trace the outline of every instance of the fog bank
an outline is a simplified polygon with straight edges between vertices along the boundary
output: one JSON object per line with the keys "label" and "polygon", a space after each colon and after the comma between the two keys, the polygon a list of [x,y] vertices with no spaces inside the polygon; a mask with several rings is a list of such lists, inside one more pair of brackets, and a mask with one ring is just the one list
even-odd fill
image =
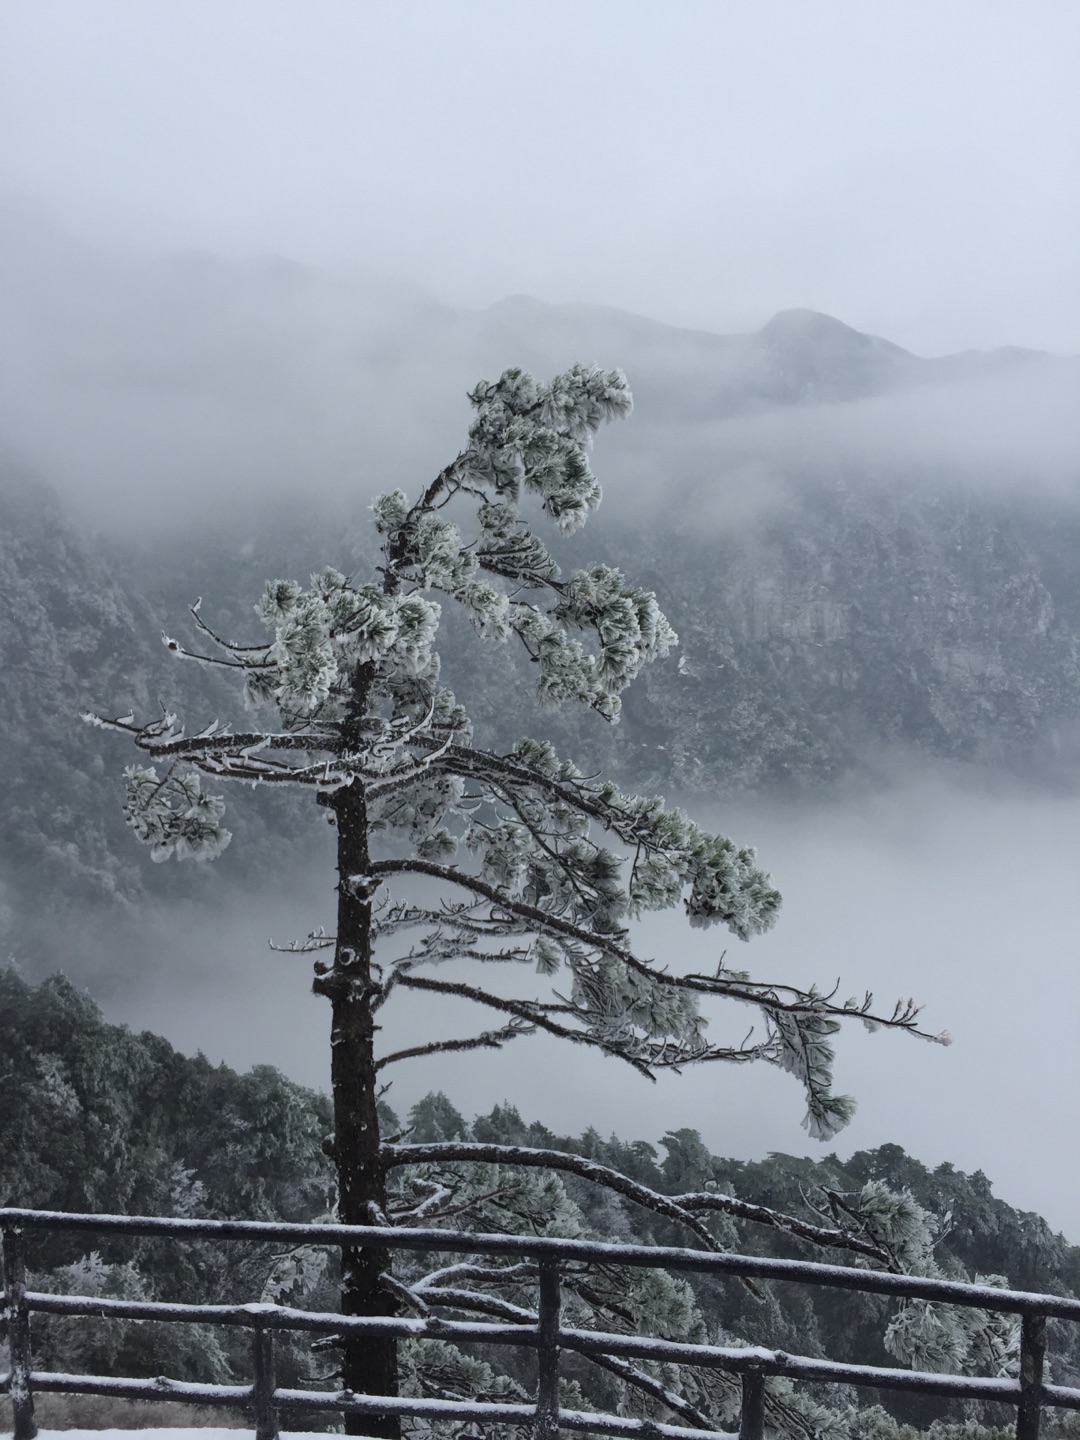
{"label": "fog bank", "polygon": [[[681,967],[713,965],[726,944],[731,962],[762,978],[839,987],[841,997],[871,989],[881,1009],[910,994],[923,1003],[926,1028],[953,1033],[949,1049],[849,1024],[838,1039],[837,1087],[860,1101],[855,1121],[831,1146],[841,1155],[892,1141],[931,1166],[946,1160],[966,1171],[982,1169],[1009,1203],[1038,1211],[1075,1241],[1080,1237],[1080,1204],[1069,1146],[1080,1125],[1080,1055],[1075,1039],[1080,1010],[1080,885],[1080,798],[937,770],[909,774],[872,796],[794,808],[747,802],[713,816],[700,796],[693,811],[742,841],[755,843],[785,895],[777,929],[743,947],[722,932],[692,932],[674,915],[643,926],[640,947]],[[309,1086],[327,1088],[329,1016],[324,1002],[310,995],[310,957],[273,954],[265,940],[288,940],[332,919],[332,875],[268,877],[266,893],[233,899],[209,917],[192,905],[148,913],[106,933],[67,942],[61,967],[98,997],[110,1019],[162,1032],[179,1047],[241,1068],[268,1061]],[[650,1084],[626,1068],[543,1038],[531,1038],[502,1053],[439,1057],[398,1066],[389,1100],[401,1114],[429,1089],[442,1089],[470,1116],[506,1099],[555,1130],[579,1132],[586,1127],[654,1141],[668,1128],[695,1126],[714,1152],[749,1159],[777,1150],[801,1154],[820,1150],[801,1131],[802,1097],[794,1080],[764,1067],[708,1066]],[[745,1008],[718,1013],[713,1035],[740,1039],[754,1017]],[[408,1013],[410,1036],[447,1016],[442,1006]],[[404,1033],[404,1012],[387,1016],[387,1042]]]}

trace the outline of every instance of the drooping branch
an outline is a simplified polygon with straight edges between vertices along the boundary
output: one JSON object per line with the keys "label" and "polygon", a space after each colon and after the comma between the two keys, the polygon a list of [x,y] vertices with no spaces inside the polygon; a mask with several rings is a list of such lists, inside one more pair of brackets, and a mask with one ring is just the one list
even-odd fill
{"label": "drooping branch", "polygon": [[489,784],[495,778],[522,791],[537,790],[550,800],[567,806],[589,817],[627,843],[648,843],[648,836],[642,834],[642,826],[616,804],[600,798],[594,783],[584,779],[568,779],[548,775],[515,757],[456,744],[447,750],[447,768],[460,775]]}
{"label": "drooping branch", "polygon": [[384,1271],[379,1275],[378,1280],[379,1287],[420,1315],[425,1317],[430,1314],[430,1309],[424,1300],[415,1295],[409,1287],[396,1279],[390,1271]]}
{"label": "drooping branch", "polygon": [[[697,1428],[707,1430],[714,1429],[714,1421],[679,1394],[626,1359],[599,1354],[590,1350],[583,1357],[597,1367],[614,1375],[629,1386],[653,1398]],[[414,1302],[419,1301],[427,1308],[441,1306],[468,1313],[487,1314],[514,1323],[538,1324],[538,1315],[535,1311],[480,1292],[452,1288],[422,1289],[413,1285],[411,1292]],[[570,1289],[574,1287],[569,1277],[566,1282]]]}
{"label": "drooping branch", "polygon": [[421,1192],[423,1198],[409,1208],[388,1206],[392,1224],[421,1221],[432,1215],[440,1214],[440,1207],[452,1200],[457,1192],[457,1187],[419,1177],[410,1177],[410,1189]]}
{"label": "drooping branch", "polygon": [[[454,935],[436,936],[421,946],[412,948],[396,962],[409,971],[414,965],[437,964],[458,960],[474,960],[480,963],[500,963],[521,964],[529,959],[528,949],[521,947],[504,947],[497,950],[483,950],[470,946],[457,943]],[[546,1010],[573,1013],[573,1007],[561,1004],[544,1006]]]}
{"label": "drooping branch", "polygon": [[459,1163],[482,1163],[565,1171],[579,1176],[621,1195],[637,1204],[687,1228],[710,1250],[720,1250],[720,1245],[701,1221],[665,1196],[596,1161],[564,1152],[531,1147],[467,1142],[448,1141],[423,1144],[395,1144],[382,1146],[380,1160],[388,1170],[401,1165]]}
{"label": "drooping branch", "polygon": [[893,1269],[894,1260],[880,1245],[840,1228],[814,1225],[779,1211],[712,1191],[667,1196],[591,1158],[551,1149],[460,1141],[446,1141],[421,1144],[392,1144],[382,1147],[381,1160],[387,1169],[407,1164],[486,1163],[565,1171],[607,1189],[660,1216],[689,1229],[712,1251],[722,1248],[697,1216],[709,1211],[771,1227],[818,1245],[846,1250]]}
{"label": "drooping branch", "polygon": [[591,1351],[587,1357],[594,1365],[616,1376],[626,1384],[648,1395],[662,1404],[669,1410],[679,1415],[693,1427],[706,1430],[716,1430],[716,1421],[690,1403],[687,1399],[629,1361],[621,1357],[601,1355]]}
{"label": "drooping branch", "polygon": [[487,1031],[473,1038],[435,1041],[394,1052],[378,1060],[375,1067],[377,1071],[390,1064],[407,1059],[442,1053],[483,1048],[500,1049],[506,1043],[519,1036],[534,1033],[535,1025],[516,1018],[506,1026],[498,1030]]}
{"label": "drooping branch", "polygon": [[949,1043],[946,1036],[920,1030],[915,1023],[920,1008],[910,1003],[898,1006],[891,1015],[872,1013],[864,1005],[836,1005],[825,995],[791,986],[756,983],[744,977],[726,978],[724,972],[712,977],[702,975],[680,976],[659,969],[637,957],[623,942],[628,932],[622,928],[610,935],[588,929],[562,917],[521,900],[476,876],[432,861],[413,858],[399,858],[373,862],[370,868],[372,875],[412,874],[425,875],[468,890],[493,904],[500,912],[541,932],[548,931],[610,956],[657,984],[751,1004],[770,1012],[813,1015],[843,1019],[855,1018],[882,1028],[900,1029],[933,1043]]}
{"label": "drooping branch", "polygon": [[427,1274],[419,1281],[414,1283],[414,1289],[420,1294],[447,1281],[461,1281],[470,1280],[489,1281],[495,1284],[535,1277],[538,1269],[533,1261],[516,1262],[499,1265],[481,1264],[469,1260],[454,1263]]}
{"label": "drooping branch", "polygon": [[600,1037],[562,1025],[552,1019],[545,1009],[527,1002],[498,996],[462,982],[441,981],[397,971],[395,978],[398,985],[408,988],[456,996],[515,1016],[530,1025],[562,1038],[600,1050],[622,1060],[647,1078],[654,1079],[650,1065]]}
{"label": "drooping branch", "polygon": [[486,1293],[451,1287],[439,1287],[429,1290],[414,1286],[411,1290],[429,1307],[440,1307],[484,1313],[512,1322],[536,1324],[535,1312]]}
{"label": "drooping branch", "polygon": [[[423,875],[469,890],[496,906],[499,911],[540,931],[548,930],[574,940],[590,948],[600,949],[618,958],[630,958],[630,952],[618,944],[618,938],[626,937],[626,930],[620,930],[612,938],[590,930],[510,895],[503,889],[467,872],[422,859],[403,857],[374,862],[370,868],[373,875],[413,874]],[[640,962],[634,961],[635,968],[648,969]]]}
{"label": "drooping branch", "polygon": [[895,1263],[885,1248],[839,1227],[814,1225],[795,1216],[714,1191],[685,1193],[671,1198],[689,1213],[715,1212],[774,1228],[818,1246],[845,1250],[878,1262],[891,1270],[896,1268]]}
{"label": "drooping branch", "polygon": [[178,658],[192,661],[198,665],[243,670],[251,668],[248,664],[240,660],[227,659],[222,657],[203,654],[189,649],[164,632],[162,632],[161,639],[165,647]]}
{"label": "drooping branch", "polygon": [[268,658],[271,647],[267,645],[244,645],[224,639],[204,620],[201,613],[202,598],[201,595],[190,608],[190,612],[198,629],[227,653],[235,655],[258,655]]}

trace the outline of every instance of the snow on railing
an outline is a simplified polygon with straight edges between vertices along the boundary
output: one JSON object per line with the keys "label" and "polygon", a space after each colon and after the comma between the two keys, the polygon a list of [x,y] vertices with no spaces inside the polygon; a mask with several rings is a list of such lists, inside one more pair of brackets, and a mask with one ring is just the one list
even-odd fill
{"label": "snow on railing", "polygon": [[[1045,1323],[1049,1317],[1080,1321],[1080,1299],[810,1262],[685,1249],[449,1231],[78,1214],[0,1208],[4,1287],[0,1305],[10,1353],[10,1373],[0,1377],[0,1394],[11,1397],[15,1440],[34,1440],[34,1391],[190,1402],[247,1409],[254,1417],[257,1440],[276,1440],[280,1410],[310,1410],[521,1425],[537,1440],[553,1440],[559,1430],[657,1440],[736,1440],[724,1432],[561,1408],[558,1393],[560,1350],[725,1370],[741,1377],[742,1407],[739,1440],[762,1440],[766,1376],[1001,1402],[1017,1407],[1017,1440],[1036,1440],[1044,1406],[1080,1410],[1080,1391],[1044,1381]],[[25,1286],[25,1235],[38,1229],[232,1241],[262,1241],[530,1257],[539,1267],[538,1323],[456,1322],[435,1317],[352,1317],[273,1304],[210,1305],[122,1300],[31,1292]],[[832,1362],[759,1347],[722,1347],[571,1328],[560,1325],[560,1265],[573,1261],[777,1280],[955,1304],[1022,1316],[1020,1371],[1018,1379],[962,1376]],[[539,1380],[533,1405],[363,1395],[348,1391],[301,1391],[276,1386],[273,1336],[276,1330],[363,1334],[531,1347],[537,1351]],[[250,1387],[34,1371],[30,1313],[239,1326],[251,1329],[254,1379]]]}

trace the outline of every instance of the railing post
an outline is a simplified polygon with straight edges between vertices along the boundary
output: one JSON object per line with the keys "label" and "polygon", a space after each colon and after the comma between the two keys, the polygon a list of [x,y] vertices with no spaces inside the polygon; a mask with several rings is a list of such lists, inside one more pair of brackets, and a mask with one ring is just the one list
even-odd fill
{"label": "railing post", "polygon": [[3,1278],[6,1300],[4,1311],[10,1355],[10,1396],[13,1412],[13,1440],[34,1440],[38,1433],[34,1415],[34,1403],[30,1380],[32,1366],[29,1315],[25,1300],[25,1252],[22,1232],[16,1228],[4,1225],[2,1232]]}
{"label": "railing post", "polygon": [[253,1407],[256,1426],[256,1440],[278,1440],[278,1416],[273,1402],[276,1385],[276,1372],[273,1330],[256,1319],[253,1331],[254,1380],[253,1391]]}
{"label": "railing post", "polygon": [[765,1375],[760,1371],[745,1371],[741,1378],[742,1397],[739,1440],[763,1440],[764,1426]]}
{"label": "railing post", "polygon": [[1045,1317],[1037,1314],[1024,1314],[1022,1320],[1020,1366],[1021,1399],[1018,1411],[1016,1434],[1017,1440],[1038,1440],[1040,1424],[1043,1375],[1045,1354]]}
{"label": "railing post", "polygon": [[558,1368],[559,1364],[558,1338],[560,1322],[560,1289],[558,1260],[544,1256],[539,1261],[538,1386],[533,1434],[534,1440],[556,1440],[559,1424]]}

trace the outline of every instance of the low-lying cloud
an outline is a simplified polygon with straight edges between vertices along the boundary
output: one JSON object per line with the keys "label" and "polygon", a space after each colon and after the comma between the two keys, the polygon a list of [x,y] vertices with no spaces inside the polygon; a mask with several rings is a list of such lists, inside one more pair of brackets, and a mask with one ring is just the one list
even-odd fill
{"label": "low-lying cloud", "polygon": [[[97,527],[137,535],[213,525],[244,532],[251,515],[298,495],[326,507],[364,501],[387,487],[416,488],[463,444],[469,419],[466,393],[476,381],[517,363],[545,375],[576,361],[624,367],[638,393],[637,413],[599,438],[596,465],[616,519],[673,513],[673,495],[693,507],[694,521],[730,525],[769,509],[806,481],[840,471],[891,485],[901,475],[1073,494],[1080,437],[1080,364],[1028,356],[964,357],[884,395],[852,400],[769,402],[761,397],[787,386],[785,351],[664,326],[621,312],[581,306],[547,307],[522,299],[479,312],[453,311],[420,292],[370,276],[317,271],[274,258],[241,262],[194,254],[144,258],[92,246],[68,234],[52,216],[14,209],[0,235],[8,279],[0,289],[0,434]],[[833,347],[852,335],[854,367],[877,352],[839,325],[823,339]]]}
{"label": "low-lying cloud", "polygon": [[[949,1049],[849,1023],[837,1039],[837,1087],[860,1101],[855,1121],[832,1145],[840,1153],[897,1142],[925,1163],[984,1170],[1007,1201],[1042,1213],[1075,1240],[1080,1234],[1080,1206],[1067,1149],[1080,1124],[1080,1054],[1074,1040],[1080,1005],[1077,937],[1080,932],[1080,799],[953,770],[897,772],[889,785],[850,800],[796,807],[746,801],[710,816],[707,797],[689,797],[696,816],[757,847],[786,897],[777,927],[744,947],[721,931],[691,932],[679,915],[655,917],[639,934],[640,948],[681,968],[713,966],[724,947],[757,978],[839,988],[842,997],[872,989],[881,1010],[910,995],[923,1004],[926,1028],[953,1033]],[[325,1002],[310,996],[310,957],[276,954],[267,947],[333,921],[332,873],[327,868],[269,877],[264,891],[227,896],[209,913],[193,904],[155,907],[95,935],[87,924],[57,948],[71,979],[90,987],[111,1019],[162,1032],[180,1047],[242,1068],[268,1061],[310,1086],[328,1087],[328,1015]],[[501,1053],[435,1057],[402,1065],[388,1099],[402,1114],[429,1089],[444,1089],[462,1110],[476,1114],[506,1099],[558,1131],[600,1130],[655,1141],[667,1129],[693,1125],[716,1153],[754,1159],[774,1150],[803,1154],[818,1150],[801,1130],[802,1096],[796,1081],[766,1067],[707,1066],[649,1083],[620,1065],[536,1036]],[[411,998],[386,1020],[385,1041],[411,1043],[457,1022],[443,1004],[414,1007]],[[714,1035],[740,1040],[756,1016],[736,1006],[716,1016]],[[476,1012],[466,1016],[467,1034],[477,1029]]]}

